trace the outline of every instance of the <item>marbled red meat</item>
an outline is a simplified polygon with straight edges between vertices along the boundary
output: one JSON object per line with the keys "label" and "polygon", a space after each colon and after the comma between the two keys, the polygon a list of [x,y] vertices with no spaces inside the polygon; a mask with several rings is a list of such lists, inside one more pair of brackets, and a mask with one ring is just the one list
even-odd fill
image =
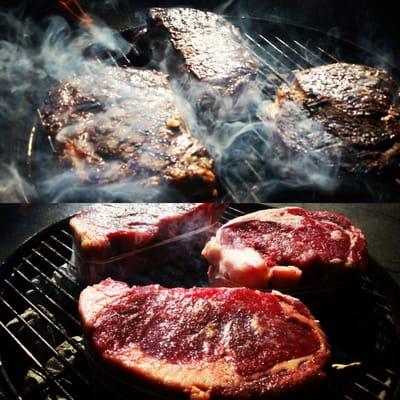
{"label": "marbled red meat", "polygon": [[339,214],[326,211],[309,211],[299,208],[292,207],[280,209],[265,210],[240,217],[230,221],[218,230],[216,236],[212,238],[203,250],[203,254],[211,264],[210,277],[216,282],[230,282],[234,284],[255,287],[278,286],[293,286],[300,281],[304,272],[308,274],[314,270],[325,271],[341,269],[364,270],[366,266],[367,248],[365,239],[361,231],[351,223],[349,219]]}
{"label": "marbled red meat", "polygon": [[[202,246],[212,233],[212,226],[226,207],[225,205],[216,203],[133,203],[131,204],[97,204],[83,210],[70,220],[70,225],[73,230],[75,239],[74,246],[76,259],[82,281],[86,283],[95,283],[105,278],[110,277],[130,281],[137,271],[150,268],[161,267],[184,245],[187,252],[194,246]],[[173,247],[166,245],[146,251],[144,249],[183,234],[201,229],[205,230],[198,234],[184,238],[176,242]],[[124,257],[119,256],[136,251],[136,253]]]}
{"label": "marbled red meat", "polygon": [[[299,300],[276,292],[264,293],[245,288],[182,288],[166,289],[158,285],[129,288],[121,283],[121,296],[115,296],[116,283],[110,279],[83,290],[79,302],[81,318],[91,352],[107,366],[120,369],[126,377],[138,375],[160,386],[166,386],[191,398],[229,398],[240,393],[241,398],[266,398],[291,391],[322,376],[322,369],[329,357],[329,351],[324,334],[308,310]],[[109,302],[104,301],[104,294],[110,286]],[[101,302],[102,309],[97,306],[91,313],[92,305]]]}

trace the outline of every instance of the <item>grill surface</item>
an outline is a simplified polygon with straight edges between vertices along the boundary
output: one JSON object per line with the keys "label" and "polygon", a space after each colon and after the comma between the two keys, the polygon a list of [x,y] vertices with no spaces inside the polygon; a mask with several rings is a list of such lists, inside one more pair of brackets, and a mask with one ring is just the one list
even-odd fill
{"label": "grill surface", "polygon": [[[88,362],[84,350],[77,310],[77,301],[81,288],[75,277],[76,269],[71,259],[72,251],[72,239],[67,220],[63,220],[38,233],[18,249],[15,253],[0,269],[0,339],[2,344],[0,354],[0,380],[6,384],[7,396],[26,399],[51,398],[64,398],[68,399],[87,398],[93,393]],[[310,398],[344,399],[397,399],[399,395],[400,374],[399,341],[400,314],[398,308],[399,291],[380,268],[370,259],[368,275],[362,278],[360,286],[296,290],[292,292],[305,302],[320,321],[332,346],[333,358],[325,385],[314,395],[310,394]],[[140,278],[137,283],[160,283],[166,286],[202,286],[207,284],[205,263],[199,262],[190,266],[190,274],[166,268],[160,273]],[[228,208],[221,219],[222,224],[246,211],[253,211],[261,206],[242,205]],[[356,363],[341,370],[333,365]]]}
{"label": "grill surface", "polygon": [[[362,177],[355,187],[354,182],[339,188],[330,188],[307,181],[307,178],[285,178],[277,176],[274,167],[267,163],[273,153],[265,130],[258,127],[254,114],[237,140],[234,141],[228,150],[222,150],[222,156],[216,156],[216,167],[221,185],[222,195],[227,201],[244,202],[283,201],[308,201],[331,200],[342,201],[391,200],[400,198],[400,189],[391,182],[369,178],[367,183]],[[386,68],[398,81],[400,72],[382,57],[351,43],[311,29],[265,19],[226,17],[235,25],[240,27],[256,59],[260,62],[262,75],[265,81],[264,100],[274,99],[277,87],[283,83],[289,83],[292,78],[292,71],[337,62],[357,63]],[[37,183],[43,181],[43,176],[53,176],[61,173],[59,165],[55,165],[55,147],[51,139],[46,137],[42,126],[36,122],[29,136],[25,161],[28,176]],[[117,51],[110,52],[103,48],[99,49],[93,46],[94,50],[87,52],[101,63],[112,65],[141,65],[145,62],[133,51],[127,55]],[[106,193],[100,188],[89,187],[75,182],[76,191],[72,196],[72,201],[132,201],[128,198],[114,198],[112,193]],[[121,32],[129,40],[144,26],[138,26]],[[236,132],[228,129],[228,136],[233,136]],[[49,152],[52,166],[49,173]],[[39,193],[39,197],[53,195]],[[299,169],[305,169],[307,165],[301,165]],[[318,173],[319,168],[310,166]],[[215,153],[211,145],[210,151]]]}

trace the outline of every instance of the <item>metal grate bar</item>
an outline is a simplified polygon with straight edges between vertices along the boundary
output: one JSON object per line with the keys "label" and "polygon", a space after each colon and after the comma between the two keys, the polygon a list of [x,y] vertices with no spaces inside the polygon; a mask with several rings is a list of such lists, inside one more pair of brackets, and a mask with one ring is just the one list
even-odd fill
{"label": "metal grate bar", "polygon": [[41,289],[36,285],[20,271],[21,270],[16,269],[16,273],[27,283],[31,286],[34,291],[40,294],[55,307],[64,314],[78,327],[80,327],[80,324],[78,320],[74,317],[67,311],[57,303]]}
{"label": "metal grate bar", "polygon": [[60,232],[64,234],[64,235],[72,240],[74,238],[73,235],[68,232],[64,229],[61,229]]}
{"label": "metal grate bar", "polygon": [[325,64],[324,60],[317,54],[305,46],[300,42],[297,40],[292,41],[303,50],[321,63]]}
{"label": "metal grate bar", "polygon": [[271,41],[261,34],[261,35],[258,36],[265,42],[279,53],[282,57],[286,59],[291,63],[297,67],[295,68],[297,68],[301,69],[305,67],[301,65],[292,59],[285,53],[274,44]]}
{"label": "metal grate bar", "polygon": [[355,386],[357,389],[365,394],[369,395],[372,398],[380,400],[378,396],[377,395],[373,393],[362,385],[357,382],[352,381],[348,380],[348,382]]}
{"label": "metal grate bar", "polygon": [[87,379],[81,375],[81,373],[70,363],[62,356],[58,353],[56,349],[51,346],[49,342],[34,328],[25,321],[15,310],[7,301],[0,297],[0,300],[24,326],[44,344],[50,351],[59,362],[63,364],[63,366],[67,368],[84,384],[89,385],[89,383]]}
{"label": "metal grate bar", "polygon": [[387,381],[385,382],[382,381],[369,373],[366,373],[366,376],[370,379],[374,381],[376,383],[382,386],[386,387],[390,387],[390,385]]}
{"label": "metal grate bar", "polygon": [[76,267],[72,262],[62,255],[55,249],[46,242],[44,241],[42,241],[41,244],[42,244],[48,248],[48,249],[54,253],[61,259],[66,263],[73,267]]}
{"label": "metal grate bar", "polygon": [[62,269],[58,268],[55,264],[42,254],[36,249],[32,249],[32,252],[38,256],[43,260],[49,265],[51,266],[53,270],[59,274],[69,282],[75,286],[75,287],[79,288],[79,287],[78,283],[65,273]]}
{"label": "metal grate bar", "polygon": [[6,278],[5,282],[8,286],[14,290],[14,292],[18,294],[29,306],[35,310],[38,315],[48,323],[61,334],[61,335],[75,350],[83,352],[85,351],[82,345],[79,344],[72,340],[64,331],[64,330],[53,321],[39,308],[34,304],[20,291],[10,282]]}
{"label": "metal grate bar", "polygon": [[[269,70],[279,79],[283,82],[288,84],[289,83],[287,79],[282,76],[275,68],[268,63],[254,51],[252,51],[253,55]],[[264,52],[266,52],[265,48],[262,47],[256,40],[246,33],[246,37],[259,49]]]}
{"label": "metal grate bar", "polygon": [[50,375],[45,367],[31,352],[14,334],[10,331],[4,323],[0,319],[0,326],[23,351],[42,372],[44,374],[51,384],[53,384],[65,395],[67,399],[73,400],[73,398],[67,390],[54,378]]}
{"label": "metal grate bar", "polygon": [[72,248],[68,246],[53,235],[50,235],[50,239],[51,238],[62,246],[67,250],[71,252],[72,252]]}
{"label": "metal grate bar", "polygon": [[[274,61],[274,65],[284,67],[287,71],[284,72],[289,73],[291,72],[291,68],[287,65],[279,58],[274,55],[271,51],[269,51],[263,46],[255,40],[254,41],[254,42],[257,46],[265,54],[267,59]],[[263,35],[259,35],[260,38],[263,38]],[[271,65],[264,60],[267,65]]]}
{"label": "metal grate bar", "polygon": [[286,42],[284,40],[277,36],[275,36],[275,39],[280,42],[283,46],[298,56],[306,65],[302,67],[299,68],[302,69],[305,67],[313,67],[314,65],[302,55],[302,54],[292,47]]}
{"label": "metal grate bar", "polygon": [[78,303],[77,302],[76,298],[69,293],[63,288],[57,284],[53,281],[30,261],[27,257],[21,257],[23,261],[30,266],[52,286],[57,290],[62,293],[67,297],[74,303]]}
{"label": "metal grate bar", "polygon": [[334,56],[333,55],[322,48],[321,47],[317,47],[318,50],[325,55],[331,59],[332,61],[336,62],[340,62],[340,60]]}

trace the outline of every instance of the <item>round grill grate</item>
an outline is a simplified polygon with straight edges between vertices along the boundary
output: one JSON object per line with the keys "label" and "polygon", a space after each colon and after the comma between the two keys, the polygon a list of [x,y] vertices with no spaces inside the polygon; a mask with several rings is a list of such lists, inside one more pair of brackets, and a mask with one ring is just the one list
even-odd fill
{"label": "round grill grate", "polygon": [[[0,387],[8,398],[36,399],[41,398],[64,398],[68,399],[89,398],[94,392],[88,361],[84,349],[77,309],[78,296],[82,288],[75,277],[76,269],[72,259],[72,238],[67,219],[59,222],[38,233],[22,245],[0,268],[0,339],[2,344],[0,352]],[[321,322],[332,347],[332,362],[328,369],[328,379],[315,395],[310,394],[310,398],[343,399],[398,399],[400,384],[400,337],[399,288],[374,261],[370,259],[368,274],[362,278],[360,284],[344,287],[302,289],[290,293],[301,298]],[[206,285],[206,266],[199,258],[191,267],[191,273],[164,268],[162,272],[142,278],[139,283],[160,283],[166,286],[179,286]],[[242,214],[243,206],[230,207],[221,218],[222,223]]]}

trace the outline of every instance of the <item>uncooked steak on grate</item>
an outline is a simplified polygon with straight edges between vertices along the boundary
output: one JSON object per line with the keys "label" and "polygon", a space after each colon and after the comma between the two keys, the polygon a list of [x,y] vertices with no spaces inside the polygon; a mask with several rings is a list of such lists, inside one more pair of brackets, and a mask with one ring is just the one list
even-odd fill
{"label": "uncooked steak on grate", "polygon": [[187,89],[185,96],[195,104],[201,118],[208,118],[211,124],[218,114],[220,118],[227,118],[234,117],[234,113],[247,115],[247,107],[250,102],[250,95],[238,101],[240,95],[245,88],[258,77],[259,69],[258,65],[248,49],[239,30],[222,17],[214,13],[190,8],[151,8],[148,13],[148,25],[143,47],[150,53],[150,57],[167,68],[168,72],[181,78]]}
{"label": "uncooked steak on grate", "polygon": [[[110,67],[103,67],[100,74],[92,74],[74,77],[68,82],[60,83],[58,87],[50,93],[45,107],[41,110],[42,120],[49,135],[56,139],[57,147],[62,161],[72,166],[80,179],[88,183],[105,184],[129,180],[127,186],[137,184],[139,189],[147,188],[152,189],[162,186],[165,192],[169,189],[175,191],[175,198],[200,199],[209,199],[216,195],[216,179],[213,170],[213,163],[204,147],[193,137],[185,125],[177,106],[166,75],[158,71]],[[160,190],[160,197],[164,193]]]}
{"label": "uncooked steak on grate", "polygon": [[[189,258],[196,248],[199,254],[202,247],[215,230],[213,226],[226,206],[218,203],[154,203],[133,203],[131,204],[97,204],[79,212],[70,222],[75,237],[74,246],[76,259],[82,281],[86,283],[94,283],[108,277],[131,281],[138,272],[151,268],[161,269],[170,261],[180,260],[186,253]],[[170,240],[179,235],[189,234],[175,242],[160,246],[154,249],[151,246]],[[136,252],[118,259],[113,260],[109,259],[132,252]],[[196,234],[189,235],[198,230],[202,230]]]}
{"label": "uncooked steak on grate", "polygon": [[295,286],[302,282],[315,282],[337,275],[341,276],[349,271],[364,271],[366,267],[367,247],[363,233],[347,218],[337,213],[325,211],[310,211],[295,207],[264,210],[233,219],[219,229],[216,234],[207,244],[202,253],[210,263],[209,278],[216,285],[232,285],[253,287],[286,287]]}
{"label": "uncooked steak on grate", "polygon": [[324,376],[323,369],[329,358],[329,349],[324,333],[307,308],[298,299],[275,292],[263,293],[244,288],[180,288],[166,289],[158,285],[129,287],[122,283],[107,279],[99,284],[87,287],[81,294],[79,301],[79,311],[89,350],[99,364],[122,376],[127,382],[140,381],[157,392],[190,399],[239,399],[274,398],[302,388]]}
{"label": "uncooked steak on grate", "polygon": [[362,65],[337,63],[294,72],[295,78],[290,86],[281,86],[278,90],[276,102],[273,106],[269,105],[264,109],[266,117],[276,121],[278,135],[281,143],[290,153],[307,154],[322,162],[340,166],[341,171],[353,174],[380,173],[390,173],[399,176],[400,148],[400,123],[399,88],[386,71]]}

